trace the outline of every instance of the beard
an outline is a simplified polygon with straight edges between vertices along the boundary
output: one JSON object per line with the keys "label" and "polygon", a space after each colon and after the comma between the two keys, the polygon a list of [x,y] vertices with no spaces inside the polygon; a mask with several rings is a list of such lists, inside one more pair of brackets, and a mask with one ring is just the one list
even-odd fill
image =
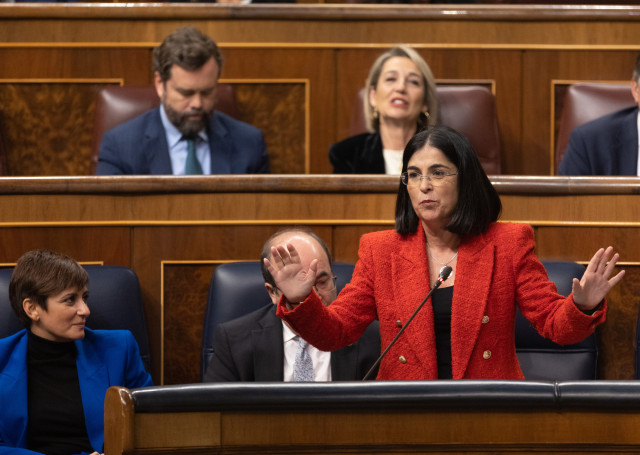
{"label": "beard", "polygon": [[[163,106],[169,120],[184,136],[190,136],[195,135],[200,131],[206,128],[209,123],[212,113],[201,110],[193,110],[183,113],[178,112],[172,108],[163,99]],[[188,117],[191,115],[200,115],[201,119],[195,119]]]}

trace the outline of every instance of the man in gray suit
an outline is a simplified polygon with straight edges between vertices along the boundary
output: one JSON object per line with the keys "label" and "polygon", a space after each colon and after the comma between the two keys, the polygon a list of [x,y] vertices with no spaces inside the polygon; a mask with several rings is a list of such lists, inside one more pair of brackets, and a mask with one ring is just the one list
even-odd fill
{"label": "man in gray suit", "polygon": [[[227,381],[293,381],[296,355],[300,348],[301,338],[276,315],[276,305],[281,295],[267,269],[261,265],[266,288],[273,303],[246,315],[220,325],[215,329],[213,345],[214,354],[204,377],[204,382]],[[332,353],[323,352],[310,345],[304,347],[313,362],[313,377],[315,381],[340,381],[361,380],[380,354],[379,326],[375,323],[369,326],[359,341]],[[325,305],[329,305],[337,296],[335,278],[331,269],[331,256],[324,242],[312,232],[298,229],[288,229],[274,234],[264,245],[261,258],[270,258],[271,245],[292,243],[299,253],[303,264],[308,265],[314,259],[318,260],[317,277],[315,289]]]}

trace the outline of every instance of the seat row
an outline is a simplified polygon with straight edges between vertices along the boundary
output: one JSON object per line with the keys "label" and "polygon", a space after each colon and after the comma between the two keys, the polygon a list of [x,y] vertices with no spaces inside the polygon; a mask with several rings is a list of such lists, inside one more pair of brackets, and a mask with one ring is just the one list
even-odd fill
{"label": "seat row", "polygon": [[[150,371],[150,348],[138,278],[133,270],[120,266],[84,265],[90,277],[89,287],[91,315],[87,325],[93,329],[129,329],[138,342],[145,367]],[[270,303],[258,262],[233,262],[219,265],[212,276],[204,320],[201,355],[201,378],[213,356],[212,340],[214,328],[219,324],[241,316],[264,306]],[[566,346],[560,346],[540,336],[525,318],[518,312],[516,320],[515,336],[516,350],[522,370],[527,380],[581,380],[597,378],[598,349],[596,336],[592,335],[578,344]],[[564,261],[543,261],[550,280],[555,283],[560,294],[567,295],[571,292],[572,277],[580,278],[585,269],[577,263]],[[11,335],[22,328],[8,301],[8,287],[12,268],[0,269],[0,338]],[[339,292],[350,280],[353,269],[353,264],[334,263],[332,268],[337,277],[336,285]],[[639,359],[636,355],[636,378],[640,377]]]}
{"label": "seat row", "polygon": [[[490,175],[501,174],[501,149],[494,95],[484,85],[438,85],[437,90],[441,123],[457,129],[470,139],[486,173]],[[628,84],[606,83],[577,83],[569,86],[564,99],[555,146],[554,169],[556,174],[568,143],[570,133],[576,127],[609,113],[635,105]],[[113,86],[102,89],[98,94],[91,152],[91,170],[95,172],[98,156],[98,148],[104,132],[158,105],[159,99],[153,87]],[[217,109],[233,117],[239,117],[239,111],[233,86],[229,84],[219,84]],[[350,136],[367,131],[362,105],[363,89],[355,95],[349,131]],[[6,175],[6,148],[3,144],[2,128],[0,124],[0,175]]]}

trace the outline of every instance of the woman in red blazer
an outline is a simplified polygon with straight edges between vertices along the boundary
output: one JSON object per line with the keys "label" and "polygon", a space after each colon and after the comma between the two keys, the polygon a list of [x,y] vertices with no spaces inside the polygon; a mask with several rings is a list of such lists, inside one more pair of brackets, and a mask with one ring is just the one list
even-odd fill
{"label": "woman in red blazer", "polygon": [[625,275],[623,270],[610,279],[618,257],[611,248],[601,249],[593,256],[581,280],[574,279],[572,295],[566,298],[558,294],[534,252],[535,245],[532,227],[524,224],[496,223],[501,207],[499,196],[488,179],[467,139],[449,127],[435,127],[419,133],[408,143],[403,156],[403,171],[396,204],[396,230],[366,234],[361,238],[358,261],[351,281],[331,306],[325,307],[312,289],[315,279],[315,263],[308,270],[301,268],[297,253],[290,244],[272,248],[272,260],[264,260],[283,295],[277,313],[309,342],[321,350],[334,350],[356,341],[372,320],[379,319],[382,347],[388,345],[411,316],[438,279],[441,268],[448,264],[452,269],[451,275],[436,291],[381,362],[377,379],[387,380],[450,379],[524,379],[515,351],[514,332],[516,305],[542,335],[560,344],[575,343],[587,337],[606,316],[605,294]]}

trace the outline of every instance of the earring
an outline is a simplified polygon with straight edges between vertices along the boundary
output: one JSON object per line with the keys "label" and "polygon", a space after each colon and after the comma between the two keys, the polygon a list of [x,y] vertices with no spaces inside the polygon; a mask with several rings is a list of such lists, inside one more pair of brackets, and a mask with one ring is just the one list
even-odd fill
{"label": "earring", "polygon": [[372,116],[374,119],[378,119],[379,117],[379,110],[378,112],[377,108],[373,107],[372,110]]}

